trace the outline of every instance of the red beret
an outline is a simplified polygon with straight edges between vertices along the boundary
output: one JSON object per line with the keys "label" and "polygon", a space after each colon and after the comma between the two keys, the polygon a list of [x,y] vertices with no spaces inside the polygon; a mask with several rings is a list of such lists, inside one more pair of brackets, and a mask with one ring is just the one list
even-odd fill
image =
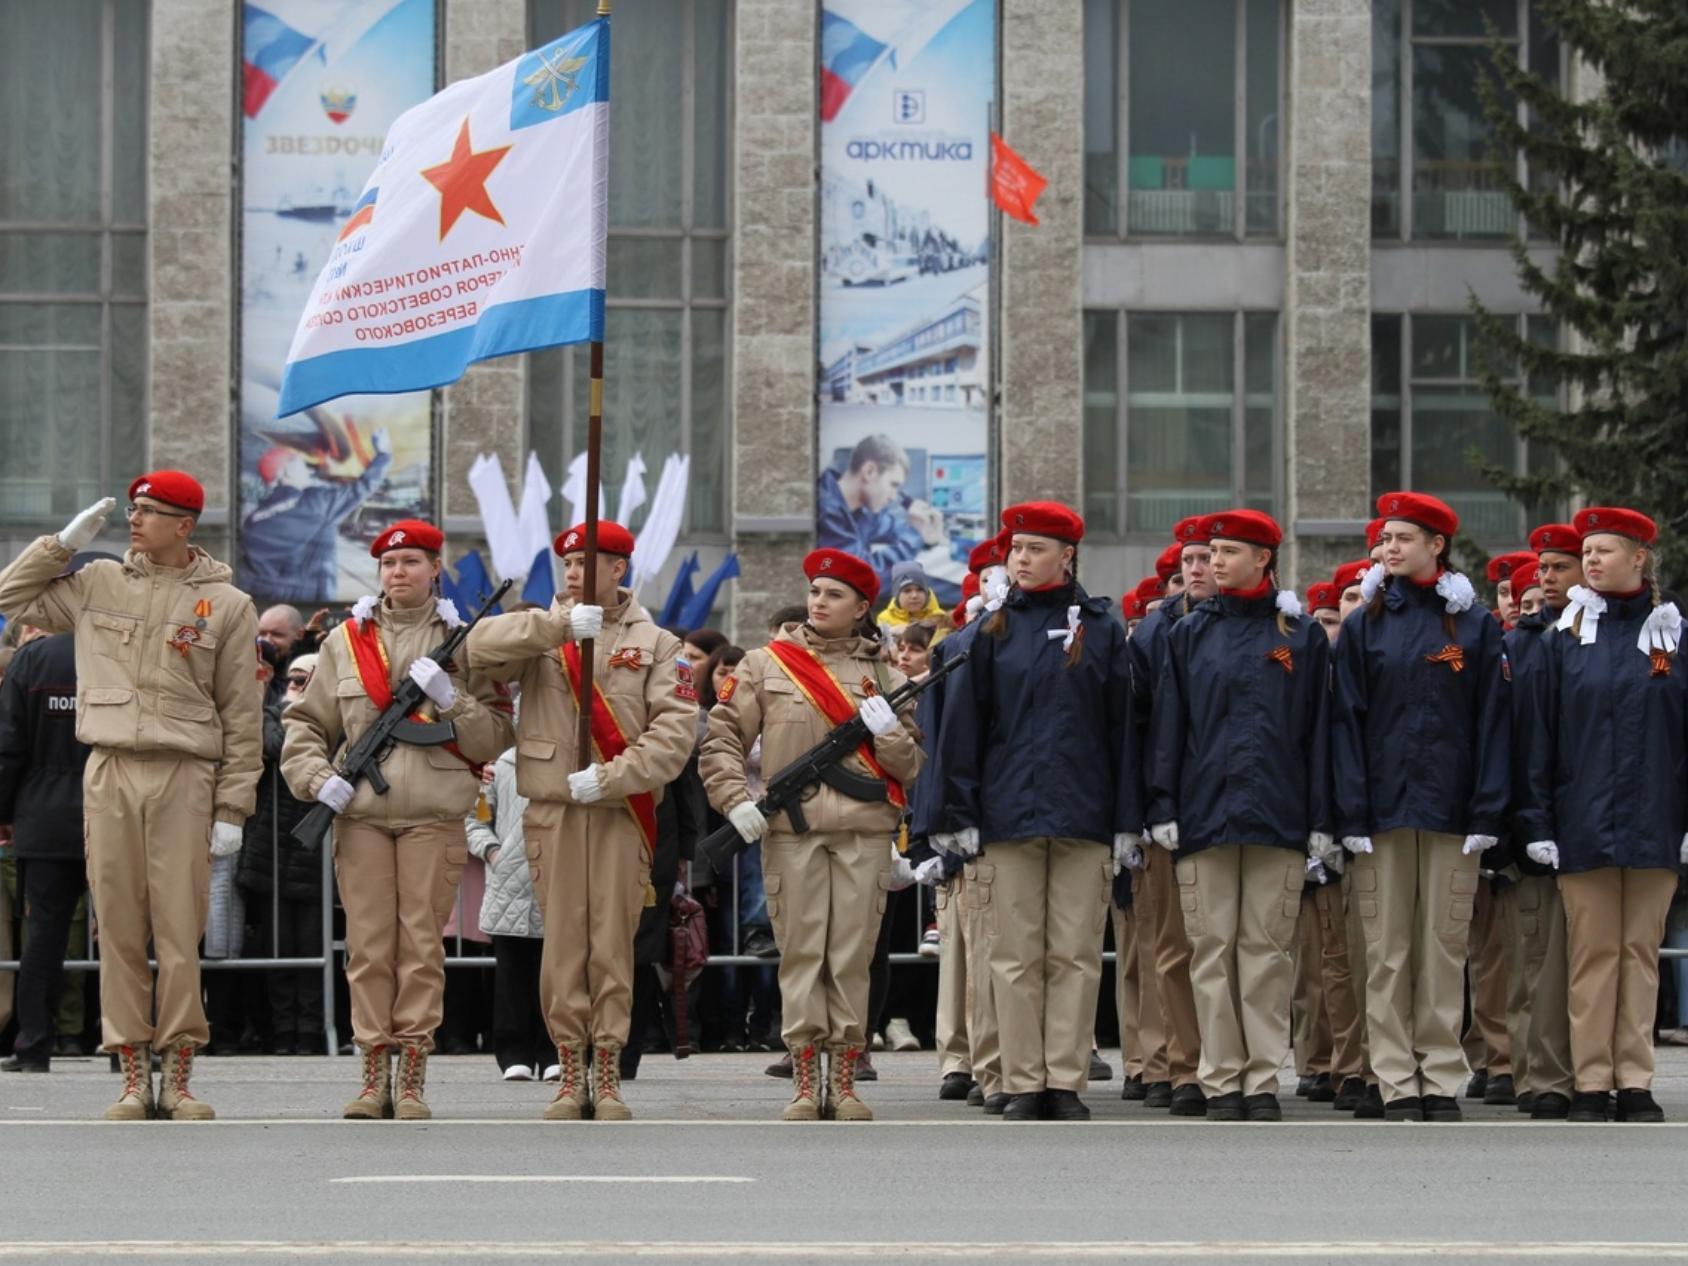
{"label": "red beret", "polygon": [[1144,597],[1145,601],[1151,601],[1164,595],[1166,591],[1165,582],[1156,574],[1145,578],[1138,583],[1133,592]]}
{"label": "red beret", "polygon": [[1175,541],[1180,549],[1186,544],[1197,543],[1205,544],[1207,538],[1200,535],[1200,527],[1204,516],[1197,515],[1188,517],[1181,520],[1175,525],[1173,532]]}
{"label": "red beret", "polygon": [[1147,614],[1147,599],[1135,589],[1123,595],[1121,603],[1124,619],[1143,619]]}
{"label": "red beret", "polygon": [[161,470],[141,475],[130,484],[128,491],[129,500],[144,496],[177,509],[189,511],[197,515],[204,509],[204,491],[202,485],[190,475],[176,470]]}
{"label": "red beret", "polygon": [[[600,553],[630,557],[634,551],[634,537],[627,529],[612,521],[599,519],[597,526],[597,548]],[[586,525],[581,523],[560,534],[554,541],[554,552],[561,558],[571,553],[584,551],[586,543]]]}
{"label": "red beret", "polygon": [[419,549],[438,554],[441,550],[444,542],[442,530],[422,520],[408,519],[395,522],[375,538],[370,547],[371,556],[377,558],[394,548],[408,548]]}
{"label": "red beret", "polygon": [[1011,506],[1003,512],[1001,519],[1004,529],[1011,534],[1027,534],[1047,537],[1074,545],[1082,540],[1085,528],[1082,518],[1068,506],[1053,501],[1033,501]]}
{"label": "red beret", "polygon": [[969,574],[976,576],[988,567],[1005,565],[1007,557],[1007,544],[1002,535],[981,542],[973,548],[968,557]]}
{"label": "red beret", "polygon": [[1435,534],[1451,537],[1458,531],[1459,517],[1447,503],[1433,496],[1405,491],[1384,493],[1377,501],[1377,509],[1380,516],[1389,521],[1405,521],[1421,527]]}
{"label": "red beret", "polygon": [[1549,552],[1561,553],[1580,557],[1581,549],[1580,535],[1574,525],[1563,523],[1552,523],[1539,526],[1529,534],[1529,547],[1538,553]]}
{"label": "red beret", "polygon": [[1540,587],[1541,583],[1537,563],[1532,559],[1531,561],[1517,565],[1511,573],[1512,595],[1514,599],[1520,598],[1524,592],[1533,587]]}
{"label": "red beret", "polygon": [[1535,565],[1536,559],[1533,553],[1522,551],[1512,551],[1491,558],[1486,566],[1486,575],[1489,582],[1497,584],[1502,581],[1509,581],[1514,569],[1523,564]]}
{"label": "red beret", "polygon": [[871,603],[878,598],[880,586],[877,574],[869,564],[850,554],[836,549],[822,548],[808,553],[803,563],[804,574],[812,581],[823,576],[843,583],[854,589]]}
{"label": "red beret", "polygon": [[1202,517],[1198,531],[1199,539],[1210,541],[1221,538],[1275,550],[1282,542],[1282,530],[1272,517],[1262,512],[1249,509],[1236,509]]}
{"label": "red beret", "polygon": [[1311,612],[1323,609],[1339,609],[1340,601],[1340,591],[1333,582],[1320,581],[1311,583],[1306,590],[1306,608]]}
{"label": "red beret", "polygon": [[1346,563],[1338,567],[1333,575],[1332,582],[1339,594],[1349,588],[1358,585],[1365,574],[1374,565],[1370,559],[1362,559]]}
{"label": "red beret", "polygon": [[1163,583],[1174,575],[1180,573],[1182,544],[1176,541],[1159,554],[1155,565],[1157,578]]}
{"label": "red beret", "polygon": [[1381,542],[1382,530],[1387,520],[1383,518],[1376,518],[1369,522],[1366,528],[1365,534],[1368,551],[1375,549]]}
{"label": "red beret", "polygon": [[980,591],[981,582],[978,572],[970,571],[965,575],[961,584],[961,594],[963,601],[977,595]]}
{"label": "red beret", "polygon": [[1574,516],[1573,523],[1581,538],[1601,534],[1616,534],[1630,538],[1642,544],[1652,545],[1657,536],[1657,527],[1653,520],[1640,512],[1620,507],[1592,507],[1580,511]]}

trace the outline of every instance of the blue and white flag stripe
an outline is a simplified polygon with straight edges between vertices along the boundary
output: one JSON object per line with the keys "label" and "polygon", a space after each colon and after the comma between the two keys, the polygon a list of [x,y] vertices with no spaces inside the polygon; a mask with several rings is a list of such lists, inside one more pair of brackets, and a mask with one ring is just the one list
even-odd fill
{"label": "blue and white flag stripe", "polygon": [[319,276],[293,339],[282,380],[277,415],[283,416],[345,394],[404,392],[449,384],[477,360],[603,337],[606,257],[610,39],[608,18],[600,18],[485,75],[453,84],[396,120],[364,191],[381,190],[368,221],[337,243]]}

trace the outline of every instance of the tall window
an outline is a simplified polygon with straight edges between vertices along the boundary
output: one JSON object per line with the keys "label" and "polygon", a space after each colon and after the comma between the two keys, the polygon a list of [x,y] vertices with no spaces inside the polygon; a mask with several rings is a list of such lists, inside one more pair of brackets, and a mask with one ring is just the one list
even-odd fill
{"label": "tall window", "polygon": [[[642,451],[652,493],[665,455],[676,451],[690,454],[690,493],[685,530],[694,535],[725,532],[730,91],[733,38],[730,0],[644,0],[618,7],[614,14],[603,457],[606,488],[614,495],[628,459]],[[585,446],[588,405],[588,350],[581,345],[530,354],[528,400],[530,441],[554,484],[560,484],[571,458]],[[531,0],[532,42],[542,44],[594,17],[594,0]]]}
{"label": "tall window", "polygon": [[1495,75],[1486,22],[1515,47],[1525,67],[1562,83],[1562,51],[1557,36],[1541,19],[1532,0],[1373,0],[1373,235],[1414,239],[1490,240],[1512,237],[1519,220],[1501,184],[1490,148],[1492,134],[1478,94],[1478,79]]}
{"label": "tall window", "polygon": [[142,0],[13,0],[0,6],[0,215],[0,454],[0,520],[18,524],[57,523],[109,490],[118,476],[145,467],[146,331],[146,142],[149,5]]}
{"label": "tall window", "polygon": [[1084,453],[1086,519],[1102,533],[1165,535],[1182,517],[1242,506],[1273,512],[1280,488],[1281,447],[1277,423],[1277,316],[1273,313],[1128,313],[1094,309],[1085,314]]}
{"label": "tall window", "polygon": [[1085,66],[1086,232],[1093,235],[1170,236],[1235,238],[1276,236],[1278,225],[1283,24],[1281,0],[1085,0]]}
{"label": "tall window", "polygon": [[[1373,316],[1372,495],[1395,488],[1418,488],[1444,498],[1460,515],[1462,532],[1489,543],[1517,542],[1526,528],[1526,518],[1547,513],[1547,507],[1521,507],[1487,481],[1478,466],[1482,460],[1517,474],[1539,473],[1550,458],[1545,451],[1533,451],[1492,408],[1478,377],[1478,327],[1468,315],[1377,315]],[[1519,332],[1547,346],[1557,338],[1553,321],[1543,316],[1524,316]],[[1542,403],[1553,406],[1558,395],[1550,383],[1531,386]]]}

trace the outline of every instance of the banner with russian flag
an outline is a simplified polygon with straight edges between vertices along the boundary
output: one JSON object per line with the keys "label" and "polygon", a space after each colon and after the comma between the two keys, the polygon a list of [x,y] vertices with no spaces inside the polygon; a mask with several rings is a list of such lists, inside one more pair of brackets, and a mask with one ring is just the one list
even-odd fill
{"label": "banner with russian flag", "polygon": [[550,346],[602,339],[606,259],[610,60],[610,20],[603,16],[486,74],[451,85],[395,121],[353,215],[322,268],[298,325],[283,374],[277,417],[350,393],[402,392],[450,384],[474,361]]}

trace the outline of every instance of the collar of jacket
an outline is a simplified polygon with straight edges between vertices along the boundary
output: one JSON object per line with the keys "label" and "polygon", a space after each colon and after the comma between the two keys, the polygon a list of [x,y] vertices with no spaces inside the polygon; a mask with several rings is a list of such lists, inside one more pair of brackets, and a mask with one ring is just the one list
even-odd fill
{"label": "collar of jacket", "polygon": [[1616,620],[1645,620],[1654,608],[1650,591],[1644,588],[1638,595],[1619,597],[1607,594],[1601,594],[1606,603],[1605,617]]}
{"label": "collar of jacket", "polygon": [[156,563],[147,555],[132,548],[126,551],[124,561],[125,570],[149,577],[163,577],[176,580],[189,585],[232,581],[233,573],[228,566],[219,562],[198,547],[189,545],[189,563],[183,568],[164,567]]}
{"label": "collar of jacket", "polygon": [[1240,593],[1229,593],[1222,591],[1200,604],[1218,614],[1243,617],[1270,618],[1277,614],[1276,596],[1278,591],[1269,584],[1264,592],[1257,596],[1246,596]]}
{"label": "collar of jacket", "polygon": [[1384,592],[1386,610],[1399,611],[1414,607],[1424,608],[1440,615],[1446,613],[1446,600],[1433,584],[1423,585],[1412,582],[1409,577],[1392,576],[1387,579]]}
{"label": "collar of jacket", "polygon": [[774,640],[793,642],[820,656],[878,658],[878,645],[869,640],[853,634],[835,638],[824,637],[805,621],[801,624],[787,625],[777,634]]}
{"label": "collar of jacket", "polygon": [[377,623],[394,628],[423,625],[434,619],[436,611],[435,602],[431,599],[415,607],[401,608],[393,605],[388,597],[383,595],[377,607]]}
{"label": "collar of jacket", "polygon": [[1110,605],[1106,599],[1092,597],[1076,582],[1069,588],[1065,585],[1051,589],[1028,593],[1016,586],[1011,590],[1004,604],[1012,609],[1040,609],[1065,608],[1071,605],[1079,606],[1083,614],[1095,616],[1107,615]]}

